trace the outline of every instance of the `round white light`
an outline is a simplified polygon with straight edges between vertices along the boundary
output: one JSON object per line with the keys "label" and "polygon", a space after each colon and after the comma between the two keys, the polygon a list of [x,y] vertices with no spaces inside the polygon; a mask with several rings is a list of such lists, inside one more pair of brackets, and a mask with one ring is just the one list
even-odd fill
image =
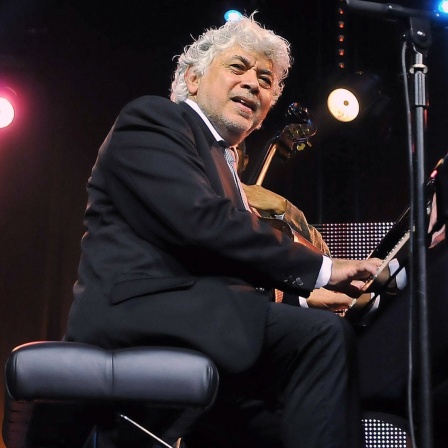
{"label": "round white light", "polygon": [[337,120],[344,122],[349,122],[354,120],[358,116],[359,112],[359,103],[356,97],[353,93],[346,89],[339,88],[332,91],[328,97],[327,101],[327,105],[330,112]]}
{"label": "round white light", "polygon": [[0,97],[0,128],[4,128],[8,126],[12,123],[15,114],[14,109],[11,103],[6,98]]}

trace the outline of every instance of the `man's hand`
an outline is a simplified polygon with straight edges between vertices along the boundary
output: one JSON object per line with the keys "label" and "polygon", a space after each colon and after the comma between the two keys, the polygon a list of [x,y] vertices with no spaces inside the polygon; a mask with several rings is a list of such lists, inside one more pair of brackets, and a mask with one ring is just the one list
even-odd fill
{"label": "man's hand", "polygon": [[271,214],[277,215],[281,215],[285,213],[286,209],[287,200],[281,196],[271,191],[266,189],[259,185],[250,185],[250,186],[243,184],[243,189],[246,194],[249,205],[258,210],[267,212]]}
{"label": "man's hand", "polygon": [[336,292],[324,288],[320,288],[312,291],[306,301],[310,308],[316,308],[329,310],[334,312],[341,313],[345,311],[350,308],[353,302],[353,298],[345,294]]}
{"label": "man's hand", "polygon": [[433,196],[430,216],[428,229],[428,233],[432,233],[431,238],[430,248],[434,247],[438,244],[446,239],[446,226],[444,225],[437,231],[433,233],[433,229],[437,222],[437,198],[435,194]]}
{"label": "man's hand", "polygon": [[332,262],[333,262],[331,276],[328,284],[325,288],[345,293],[352,297],[358,297],[361,292],[353,280],[367,280],[369,277],[377,274],[378,268],[382,262],[379,258],[371,258],[362,261],[356,260],[333,259]]}

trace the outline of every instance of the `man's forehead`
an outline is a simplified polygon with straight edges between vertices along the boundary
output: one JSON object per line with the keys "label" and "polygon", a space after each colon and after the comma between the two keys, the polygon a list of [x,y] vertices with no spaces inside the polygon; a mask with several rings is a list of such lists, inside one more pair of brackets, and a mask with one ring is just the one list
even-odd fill
{"label": "man's forehead", "polygon": [[246,60],[252,64],[257,63],[271,68],[273,65],[272,61],[266,56],[262,53],[255,50],[246,50],[239,46],[233,46],[223,51],[219,56],[223,59],[229,60],[235,58],[235,59]]}

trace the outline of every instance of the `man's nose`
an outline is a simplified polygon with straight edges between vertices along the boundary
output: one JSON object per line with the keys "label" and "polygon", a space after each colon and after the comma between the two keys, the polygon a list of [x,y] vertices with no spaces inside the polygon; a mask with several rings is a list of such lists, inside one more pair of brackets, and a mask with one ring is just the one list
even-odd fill
{"label": "man's nose", "polygon": [[246,71],[246,72],[243,76],[242,81],[242,85],[247,88],[248,88],[252,91],[258,91],[260,87],[258,79],[258,75],[255,69],[250,69]]}

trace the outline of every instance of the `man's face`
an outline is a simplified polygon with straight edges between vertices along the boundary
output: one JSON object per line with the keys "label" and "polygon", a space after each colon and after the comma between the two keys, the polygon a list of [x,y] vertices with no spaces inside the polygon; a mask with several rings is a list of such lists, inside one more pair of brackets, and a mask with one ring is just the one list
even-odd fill
{"label": "man's face", "polygon": [[229,144],[235,144],[242,140],[255,129],[259,127],[266,116],[272,104],[275,80],[272,68],[272,62],[262,55],[253,51],[247,51],[238,46],[234,46],[224,51],[215,58],[204,75],[199,77],[189,69],[186,74],[186,80],[190,95],[198,104],[220,134]]}

